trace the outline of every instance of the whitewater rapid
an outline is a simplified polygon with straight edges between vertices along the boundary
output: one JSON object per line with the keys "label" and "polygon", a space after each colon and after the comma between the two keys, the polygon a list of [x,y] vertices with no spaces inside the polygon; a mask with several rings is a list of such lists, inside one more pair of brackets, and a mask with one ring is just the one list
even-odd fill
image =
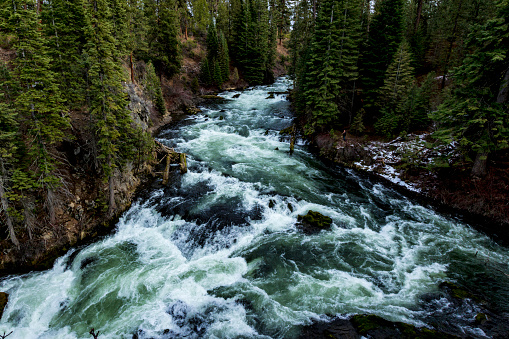
{"label": "whitewater rapid", "polygon": [[[508,311],[509,283],[496,268],[507,270],[509,251],[455,218],[440,214],[396,192],[383,184],[353,171],[325,166],[310,153],[302,141],[297,144],[293,156],[289,155],[289,143],[278,132],[291,125],[293,119],[285,94],[266,99],[269,91],[283,92],[292,84],[288,78],[281,78],[274,85],[251,88],[245,91],[220,93],[226,101],[204,105],[201,113],[169,126],[158,137],[159,141],[188,155],[188,174],[173,176],[170,186],[147,192],[120,219],[111,235],[85,247],[71,250],[48,271],[7,277],[0,281],[0,290],[9,293],[9,302],[0,322],[0,333],[14,331],[8,338],[90,338],[90,328],[100,330],[100,338],[297,338],[302,327],[315,320],[361,313],[376,314],[390,320],[427,327],[430,314],[452,307],[444,300],[434,301],[432,312],[421,296],[438,291],[440,282],[451,281],[473,289],[488,276],[492,280],[482,285],[486,298],[497,302],[501,311]],[[296,227],[297,216],[315,210],[333,219],[331,230],[307,236]],[[471,317],[477,310],[459,310],[449,318]],[[475,328],[461,328],[472,335],[483,337],[483,332]]]}

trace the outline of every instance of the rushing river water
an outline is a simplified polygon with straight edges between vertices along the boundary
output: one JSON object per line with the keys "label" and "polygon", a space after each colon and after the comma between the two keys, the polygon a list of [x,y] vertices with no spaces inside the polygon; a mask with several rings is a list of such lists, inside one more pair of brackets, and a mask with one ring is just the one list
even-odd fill
{"label": "rushing river water", "polygon": [[[509,280],[506,275],[509,251],[468,226],[420,205],[380,183],[349,170],[327,168],[302,145],[297,145],[293,156],[289,155],[289,143],[281,140],[278,131],[292,124],[289,104],[283,96],[265,100],[268,91],[285,91],[290,82],[282,77],[273,86],[259,87],[242,92],[222,93],[228,101],[203,107],[203,113],[174,124],[160,134],[160,141],[188,155],[189,173],[174,176],[171,186],[147,192],[119,221],[114,234],[59,259],[52,270],[4,278],[0,283],[0,290],[10,293],[9,303],[0,322],[0,333],[14,331],[8,338],[91,338],[89,331],[93,326],[102,338],[176,338],[296,338],[303,325],[335,315],[344,316],[361,313],[375,314],[393,321],[401,321],[420,326],[447,326],[479,338],[485,335],[480,329],[464,324],[478,313],[475,304],[457,307],[445,298],[436,297],[441,282],[450,281],[479,292],[501,312],[509,311]],[[332,230],[306,235],[296,227],[297,216],[311,209],[333,218]]]}

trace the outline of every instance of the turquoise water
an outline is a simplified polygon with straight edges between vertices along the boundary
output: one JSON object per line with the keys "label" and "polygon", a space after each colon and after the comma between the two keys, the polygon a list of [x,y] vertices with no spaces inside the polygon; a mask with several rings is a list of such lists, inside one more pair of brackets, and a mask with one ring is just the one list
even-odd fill
{"label": "turquoise water", "polygon": [[[82,249],[69,252],[48,271],[4,278],[0,283],[0,290],[8,292],[11,298],[0,323],[0,333],[14,331],[10,338],[90,338],[90,328],[101,331],[99,338],[243,338],[290,338],[298,336],[300,329],[315,320],[361,313],[376,314],[390,320],[428,326],[442,323],[476,337],[485,337],[482,331],[462,321],[476,316],[476,306],[456,308],[446,298],[427,300],[424,296],[439,292],[439,283],[451,281],[479,292],[505,313],[509,310],[509,280],[506,276],[509,252],[467,225],[422,206],[378,182],[350,170],[328,168],[310,154],[304,144],[297,144],[293,156],[289,156],[289,143],[280,137],[278,131],[291,125],[292,120],[288,100],[282,95],[266,100],[268,91],[284,91],[291,83],[283,77],[273,85],[252,88],[233,98],[238,92],[222,93],[227,101],[203,106],[202,113],[170,126],[159,135],[160,141],[188,155],[189,173],[174,176],[171,186],[147,192],[120,220],[113,234]],[[317,211],[332,218],[332,229],[308,236],[295,227],[297,216],[310,210]]]}

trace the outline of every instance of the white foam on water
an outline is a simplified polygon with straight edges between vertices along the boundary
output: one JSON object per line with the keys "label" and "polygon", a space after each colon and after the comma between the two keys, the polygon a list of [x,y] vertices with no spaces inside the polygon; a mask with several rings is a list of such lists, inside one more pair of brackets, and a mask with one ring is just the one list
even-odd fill
{"label": "white foam on water", "polygon": [[[342,175],[332,178],[318,167],[299,141],[291,158],[288,143],[279,140],[278,129],[290,126],[291,120],[283,111],[288,108],[283,96],[265,99],[269,91],[284,91],[286,79],[273,86],[263,86],[242,92],[239,98],[232,97],[239,92],[226,92],[219,95],[231,100],[221,106],[226,110],[202,107],[202,113],[190,118],[190,124],[184,124],[174,140],[165,139],[170,133],[162,133],[161,140],[188,154],[189,171],[181,177],[181,190],[185,192],[206,184],[203,195],[196,197],[167,196],[164,189],[154,191],[148,201],[134,204],[118,223],[114,234],[82,249],[79,253],[70,253],[59,260],[50,271],[6,278],[0,281],[0,289],[11,295],[0,325],[0,332],[14,330],[10,338],[89,338],[88,330],[93,327],[101,331],[100,338],[130,338],[136,331],[140,338],[174,337],[205,338],[245,337],[254,338],[297,336],[299,326],[324,318],[324,314],[345,316],[358,313],[373,313],[394,321],[402,321],[422,326],[425,311],[420,308],[418,298],[424,294],[437,291],[439,283],[449,278],[451,267],[465,258],[475,258],[481,271],[488,261],[502,270],[507,269],[509,252],[463,224],[439,215],[429,208],[417,205],[381,184],[363,179],[350,169],[343,175],[356,182],[355,191],[350,193]],[[247,213],[243,225],[227,225],[212,232],[212,221],[201,224],[178,215],[162,216],[154,206],[167,204],[174,205],[186,203],[195,216],[205,209],[220,206],[227,213]],[[310,209],[331,217],[333,224],[330,230],[306,236],[296,225],[298,215],[305,215]],[[187,243],[190,235],[201,230],[208,231],[202,246]],[[466,332],[475,336],[483,336],[479,329],[468,328]]]}

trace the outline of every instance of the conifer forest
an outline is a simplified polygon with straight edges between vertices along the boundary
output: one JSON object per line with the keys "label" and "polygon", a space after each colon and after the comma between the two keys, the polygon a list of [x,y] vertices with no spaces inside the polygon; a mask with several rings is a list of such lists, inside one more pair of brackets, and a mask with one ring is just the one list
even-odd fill
{"label": "conifer forest", "polygon": [[[509,0],[0,0],[0,253],[0,276],[48,269],[72,248],[88,244],[99,236],[111,234],[125,212],[139,207],[134,199],[157,186],[182,193],[182,202],[203,190],[191,185],[192,192],[181,192],[207,160],[211,169],[200,174],[210,179],[201,185],[212,185],[217,171],[230,180],[243,160],[232,160],[222,169],[213,167],[230,156],[231,149],[222,151],[212,136],[233,131],[247,139],[266,122],[259,137],[286,142],[295,169],[315,162],[298,154],[308,150],[324,162],[324,171],[361,171],[361,160],[370,165],[370,175],[385,174],[372,168],[385,167],[388,158],[367,153],[370,146],[390,149],[415,137],[420,146],[399,152],[396,168],[404,174],[400,182],[415,183],[433,204],[455,208],[454,213],[471,213],[492,226],[480,229],[505,247],[509,240]],[[261,190],[258,197],[278,189],[288,176],[298,183],[295,192],[283,185],[277,196],[267,199],[266,210],[282,210],[300,226],[309,207],[298,209],[308,196],[300,197],[316,168],[272,178],[283,169],[276,167],[266,174],[253,174],[257,182],[271,186]],[[225,124],[242,117],[228,115],[235,110],[235,101],[262,89],[264,97],[252,108],[247,100],[243,105],[256,115],[268,101],[284,97],[272,110],[285,123],[272,123],[272,116],[259,115],[223,131],[220,124],[209,132],[201,145],[194,150],[186,118]],[[270,337],[298,337],[295,323],[310,325],[319,318],[293,319],[290,325],[275,325],[258,313],[256,301],[249,300],[251,291],[245,297],[260,324],[246,326]],[[208,224],[216,235],[224,231],[221,213],[193,214],[199,203],[195,206],[155,208],[159,213],[191,218],[196,227]],[[263,218],[250,209],[240,212],[240,203],[229,201],[225,204],[239,213],[223,223],[229,227]],[[262,152],[246,151],[272,166],[285,166],[287,160],[269,158],[283,146],[272,144]],[[171,332],[177,337],[218,337],[211,320],[203,321],[203,332]],[[191,247],[213,248],[211,239],[192,229],[189,236]],[[364,214],[343,219],[331,212],[329,223],[341,228]],[[238,298],[240,292],[214,287],[215,297]],[[418,321],[453,336],[459,333],[420,317]],[[139,338],[164,337],[156,328],[151,332],[139,324]],[[87,337],[88,323],[64,338]],[[113,332],[99,335],[92,328],[92,337],[114,338]],[[243,243],[222,240],[228,250]],[[483,329],[487,337],[502,337],[499,332]],[[357,308],[329,312],[361,314]],[[208,150],[218,148],[216,158],[208,158]],[[498,274],[507,276],[507,267],[497,268]],[[223,337],[243,337],[241,331]],[[406,314],[396,324],[413,318]],[[318,192],[322,184],[309,184],[314,189]],[[456,287],[439,285],[449,292]],[[509,291],[502,298],[509,304]],[[243,147],[240,140],[232,149]],[[179,165],[180,175],[172,174]],[[425,332],[413,332],[416,338]],[[237,139],[231,136],[224,143]]]}

